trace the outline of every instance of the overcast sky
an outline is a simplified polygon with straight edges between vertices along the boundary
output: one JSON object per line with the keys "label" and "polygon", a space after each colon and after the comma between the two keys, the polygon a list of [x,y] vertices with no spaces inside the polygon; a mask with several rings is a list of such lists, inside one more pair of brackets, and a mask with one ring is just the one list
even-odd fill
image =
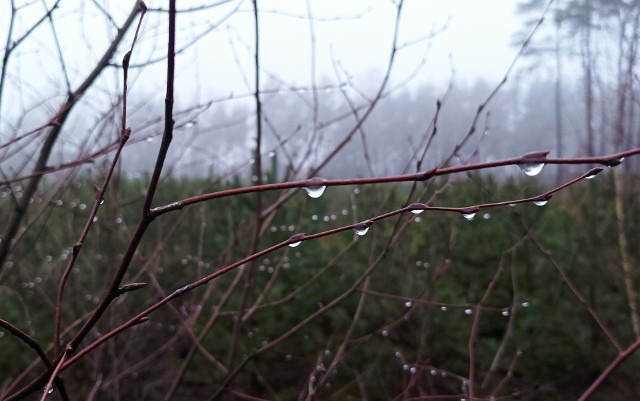
{"label": "overcast sky", "polygon": [[[437,35],[404,48],[398,53],[393,78],[400,80],[414,71],[426,60],[414,82],[447,82],[453,66],[459,80],[472,81],[480,77],[492,83],[500,80],[519,49],[510,45],[514,31],[521,28],[522,19],[514,16],[515,1],[509,0],[406,0],[400,20],[399,45],[413,42],[433,32]],[[328,77],[333,84],[339,82],[333,66],[339,64],[343,72],[353,76],[355,84],[366,85],[377,82],[388,61],[395,18],[395,8],[390,0],[311,0],[311,12],[317,19],[314,23],[317,78]],[[253,21],[251,1],[233,1],[205,12],[181,14],[178,19],[178,47],[190,43],[195,37],[202,36],[178,60],[178,73],[189,77],[183,88],[190,91],[241,92],[247,89],[243,76],[250,77],[252,73]],[[308,2],[300,0],[261,0],[261,62],[263,68],[291,85],[309,86],[311,77],[311,46]],[[55,13],[55,24],[72,83],[78,83],[104,50],[116,30],[91,1],[62,0],[61,6]],[[24,43],[12,58],[9,71],[21,71],[40,87],[60,79],[50,25],[44,24],[37,30],[37,40]],[[139,62],[162,57],[166,52],[166,15],[159,13],[148,13],[133,60]],[[13,37],[19,35],[42,15],[44,7],[40,2],[19,13]],[[119,25],[134,2],[97,0]],[[159,82],[157,74],[164,74],[164,66],[159,63],[147,69],[137,79],[152,87]],[[9,1],[3,1],[0,10],[0,43],[5,43],[8,25]],[[179,9],[213,2],[180,0]],[[167,1],[148,0],[148,7],[167,7]],[[202,35],[212,25],[217,25],[216,29]],[[262,82],[270,81],[266,74]],[[119,56],[127,49],[123,46]]]}

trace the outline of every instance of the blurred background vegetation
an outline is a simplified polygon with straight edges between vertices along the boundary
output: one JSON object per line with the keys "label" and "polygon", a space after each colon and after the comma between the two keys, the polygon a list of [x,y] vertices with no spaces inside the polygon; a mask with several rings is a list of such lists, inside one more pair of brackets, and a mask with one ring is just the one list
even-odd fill
{"label": "blurred background vegetation", "polygon": [[[499,394],[518,393],[524,399],[566,399],[578,396],[617,353],[584,308],[562,281],[554,263],[560,266],[624,344],[634,339],[619,271],[611,267],[619,264],[611,174],[602,174],[592,181],[584,181],[553,198],[545,207],[528,204],[483,210],[470,222],[457,213],[430,212],[377,222],[364,237],[347,232],[302,243],[299,247],[277,251],[244,268],[253,270],[249,304],[264,296],[259,308],[244,323],[236,347],[242,356],[273,340],[351,287],[377,256],[383,258],[371,276],[363,308],[342,363],[330,374],[322,399],[391,399],[418,377],[433,394],[460,394],[461,381],[442,373],[468,371],[468,340],[476,306],[501,264],[504,269],[481,312],[476,362],[488,389],[508,377]],[[162,396],[192,347],[184,327],[200,332],[212,313],[220,316],[201,341],[209,353],[223,359],[228,353],[242,292],[238,286],[225,303],[219,302],[236,277],[233,272],[198,289],[152,315],[150,321],[123,333],[65,374],[73,389],[87,394],[99,374],[117,384],[121,395],[157,400]],[[97,326],[96,336],[127,319],[164,294],[244,256],[249,250],[250,222],[255,213],[251,195],[198,204],[154,222],[124,282],[151,282],[142,290],[124,295]],[[12,252],[16,261],[5,270],[2,284],[3,316],[45,343],[51,336],[55,290],[77,234],[82,228],[94,196],[92,181],[79,177],[71,190],[51,199],[49,188],[38,194],[30,212],[35,218]],[[298,394],[320,359],[328,367],[353,318],[362,291],[358,290],[273,348],[252,359],[234,384],[266,399],[292,399]],[[112,187],[69,285],[63,323],[69,325],[92,310],[118,263],[141,207],[145,180],[121,179]],[[401,206],[411,188],[404,184],[390,186],[330,187],[320,199],[310,199],[302,190],[270,224],[262,243],[266,246],[286,239],[296,232],[312,233],[355,222]],[[426,191],[451,186],[434,204],[459,206],[532,196],[545,190],[531,177],[497,181],[488,174],[475,174],[463,180],[427,183]],[[177,391],[178,399],[203,399],[225,376],[206,358],[196,352]],[[595,400],[633,399],[640,394],[635,378],[639,362],[632,358],[608,380]],[[10,378],[33,360],[25,345],[5,333],[0,350],[0,370]],[[227,188],[210,180],[166,180],[157,199],[160,204],[202,192]],[[630,184],[627,196],[629,236],[638,238],[637,186]],[[1,213],[7,213],[21,187],[2,192]],[[530,229],[550,254],[528,240],[520,241]],[[409,223],[393,246],[394,225]],[[489,374],[497,347],[504,347],[503,355]],[[264,193],[266,199],[275,199],[278,193]]]}

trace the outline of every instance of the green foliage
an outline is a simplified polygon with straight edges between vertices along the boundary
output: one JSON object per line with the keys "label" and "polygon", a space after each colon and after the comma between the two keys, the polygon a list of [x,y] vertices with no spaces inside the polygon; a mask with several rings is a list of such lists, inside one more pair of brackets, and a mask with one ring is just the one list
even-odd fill
{"label": "green foliage", "polygon": [[[328,367],[352,321],[364,288],[367,298],[340,366],[329,382],[346,396],[360,397],[354,374],[361,378],[371,399],[389,399],[406,387],[410,374],[401,365],[416,362],[433,391],[459,393],[459,383],[429,374],[432,368],[468,374],[468,340],[477,305],[500,267],[501,273],[481,312],[476,352],[477,369],[484,377],[498,348],[504,346],[507,354],[498,362],[498,377],[504,376],[512,358],[518,358],[512,379],[504,390],[547,391],[573,396],[585,388],[616,354],[583,306],[564,284],[554,263],[526,236],[533,233],[624,344],[632,340],[625,298],[622,294],[611,186],[604,174],[596,184],[586,181],[554,197],[545,208],[529,204],[481,210],[472,222],[455,213],[429,212],[418,215],[408,214],[375,223],[363,238],[349,231],[287,247],[243,266],[250,284],[244,306],[242,285],[220,304],[237,273],[232,272],[178,299],[152,315],[151,320],[113,343],[131,350],[126,359],[131,365],[162,346],[182,328],[183,320],[199,307],[203,312],[194,325],[194,333],[199,333],[219,306],[220,316],[201,344],[222,362],[232,346],[237,309],[248,310],[261,296],[262,302],[241,327],[235,353],[245,355],[278,337],[336,299],[345,298],[275,347],[253,359],[235,383],[258,393],[276,392],[284,399],[294,398],[319,359]],[[251,250],[255,202],[251,195],[201,203],[154,221],[124,282],[149,281],[148,287],[126,295],[111,308],[109,317],[97,329],[107,331],[169,292],[246,256]],[[36,201],[33,213],[45,213],[22,237],[10,260],[15,261],[1,291],[3,317],[47,344],[52,334],[53,307],[58,282],[93,202],[93,188],[87,180],[79,182],[75,191],[60,199]],[[86,242],[65,293],[63,322],[67,325],[94,309],[132,234],[142,205],[142,181],[120,180],[99,214],[95,230]],[[407,201],[408,187],[395,187],[329,188],[321,199],[309,199],[301,190],[272,220],[258,246],[260,250],[300,232],[314,233],[363,220],[402,206]],[[472,181],[448,183],[451,187],[431,204],[447,206],[465,206],[533,195],[544,190],[513,180],[500,183],[488,177],[474,177]],[[225,187],[203,180],[166,180],[159,190],[157,205]],[[13,373],[33,359],[26,346],[5,334],[0,340],[0,371]],[[184,332],[153,368],[174,373],[185,358],[192,343]],[[209,361],[197,352],[187,371],[188,380],[203,384],[220,382],[224,375],[212,369]],[[639,211],[630,194],[628,231],[639,233]],[[515,316],[512,336],[502,345],[510,317]],[[637,362],[620,368],[620,376],[628,374]],[[278,193],[264,193],[264,202],[276,200]],[[260,384],[259,377],[268,378],[271,391]],[[363,285],[366,270],[370,271],[366,289]],[[398,226],[408,224],[396,239]]]}

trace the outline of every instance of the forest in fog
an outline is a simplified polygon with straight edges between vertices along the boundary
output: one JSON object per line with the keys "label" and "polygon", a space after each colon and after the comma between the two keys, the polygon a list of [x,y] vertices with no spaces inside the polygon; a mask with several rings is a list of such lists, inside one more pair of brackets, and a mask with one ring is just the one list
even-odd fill
{"label": "forest in fog", "polygon": [[0,400],[462,400],[640,400],[640,317],[638,288],[640,252],[640,104],[638,70],[640,1],[634,0],[464,0],[289,1],[261,0],[163,0],[135,1],[9,0],[0,5],[1,68],[0,73]]}

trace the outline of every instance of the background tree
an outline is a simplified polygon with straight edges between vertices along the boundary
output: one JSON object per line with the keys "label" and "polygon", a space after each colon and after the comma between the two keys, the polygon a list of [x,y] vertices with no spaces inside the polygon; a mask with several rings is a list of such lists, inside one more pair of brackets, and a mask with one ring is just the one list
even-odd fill
{"label": "background tree", "polygon": [[[318,16],[311,1],[290,17],[305,22],[309,37],[309,86],[291,82],[268,68],[263,24],[279,12],[256,2],[204,2],[177,9],[175,0],[167,4],[130,3],[125,11],[96,2],[82,3],[65,21],[95,18],[108,26],[104,53],[96,56],[97,34],[64,39],[58,2],[38,4],[44,8],[29,24],[36,3],[12,2],[3,65],[3,96],[19,94],[19,100],[0,104],[3,172],[0,212],[4,228],[0,282],[0,399],[299,399],[499,399],[635,398],[640,390],[634,379],[638,361],[629,358],[640,345],[633,331],[632,295],[619,297],[618,257],[625,230],[637,234],[637,207],[631,197],[616,196],[623,182],[602,171],[640,153],[633,146],[597,157],[554,158],[536,148],[553,137],[541,134],[551,122],[540,117],[554,114],[544,96],[553,89],[553,81],[542,81],[526,93],[510,82],[523,80],[516,63],[535,37],[528,37],[500,82],[464,85],[452,80],[447,88],[419,85],[409,77],[393,78],[402,52],[420,45],[425,53],[438,28],[406,39],[400,34],[411,3],[383,3],[392,28],[383,72],[356,78],[337,57],[332,60],[336,79],[320,77],[316,69],[323,39],[319,23],[347,17]],[[185,57],[196,43],[224,31],[244,89],[231,95],[205,94],[198,73],[180,74],[197,59]],[[15,50],[40,48],[44,37],[54,50],[33,71],[20,69],[33,55]],[[250,18],[254,34],[249,41],[224,20]],[[569,178],[554,186],[548,179],[554,164]],[[50,72],[53,85],[31,88]],[[72,61],[84,57],[96,60],[90,69]],[[625,96],[622,108],[628,117],[633,103]]]}

